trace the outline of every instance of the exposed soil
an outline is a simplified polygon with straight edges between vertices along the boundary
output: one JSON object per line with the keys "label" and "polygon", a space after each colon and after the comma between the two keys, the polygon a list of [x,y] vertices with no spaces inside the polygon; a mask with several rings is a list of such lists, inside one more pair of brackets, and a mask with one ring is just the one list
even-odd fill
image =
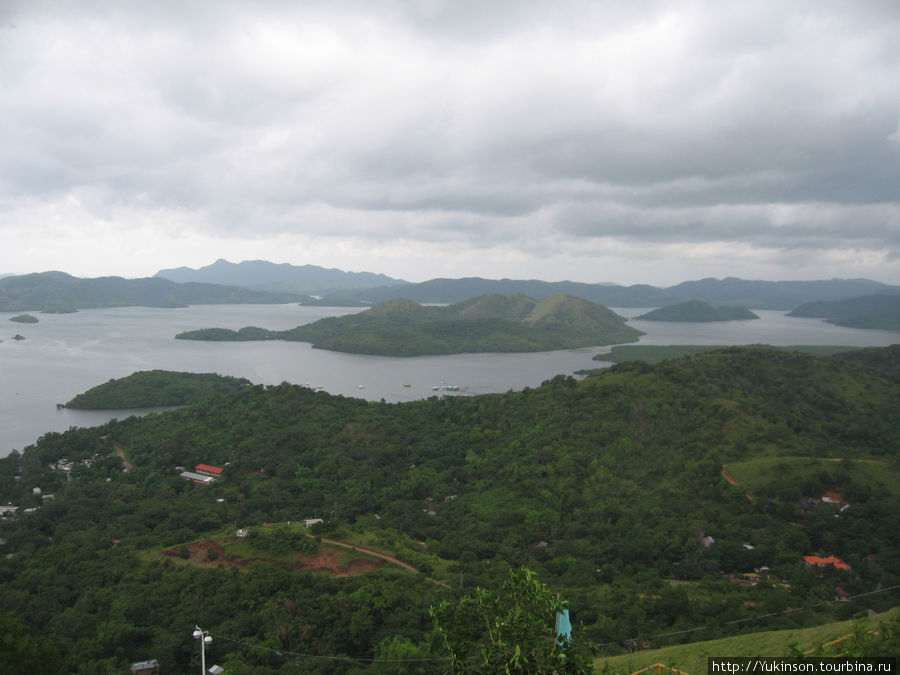
{"label": "exposed soil", "polygon": [[[389,564],[387,560],[354,559],[345,564],[341,563],[341,556],[339,552],[322,547],[318,554],[312,556],[295,553],[291,567],[298,570],[315,571],[326,571],[333,575],[339,577],[365,573]],[[188,556],[186,560],[189,564],[208,568],[222,566],[229,568],[234,567],[242,569],[254,564],[271,564],[277,562],[273,559],[264,557],[248,558],[228,554],[220,541],[210,539],[187,544]],[[174,558],[180,557],[181,547],[173,547],[162,551],[161,555]]]}
{"label": "exposed soil", "polygon": [[722,471],[722,475],[727,481],[733,485],[737,486],[740,484],[727,469],[723,464]]}

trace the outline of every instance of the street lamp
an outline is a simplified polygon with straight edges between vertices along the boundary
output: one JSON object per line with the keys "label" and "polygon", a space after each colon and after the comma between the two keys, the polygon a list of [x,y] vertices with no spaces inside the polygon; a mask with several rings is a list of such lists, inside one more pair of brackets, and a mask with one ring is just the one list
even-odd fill
{"label": "street lamp", "polygon": [[200,640],[201,648],[201,674],[206,675],[205,656],[205,646],[212,643],[213,640],[208,631],[202,630],[199,626],[195,626],[195,630],[193,632],[193,637]]}

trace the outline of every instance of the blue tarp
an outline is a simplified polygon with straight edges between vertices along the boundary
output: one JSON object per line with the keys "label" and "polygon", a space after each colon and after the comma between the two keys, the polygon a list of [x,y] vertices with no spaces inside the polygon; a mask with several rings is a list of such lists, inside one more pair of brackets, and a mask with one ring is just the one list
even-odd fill
{"label": "blue tarp", "polygon": [[568,608],[557,614],[556,626],[557,638],[559,642],[571,640],[571,633],[572,629],[569,617],[569,613]]}

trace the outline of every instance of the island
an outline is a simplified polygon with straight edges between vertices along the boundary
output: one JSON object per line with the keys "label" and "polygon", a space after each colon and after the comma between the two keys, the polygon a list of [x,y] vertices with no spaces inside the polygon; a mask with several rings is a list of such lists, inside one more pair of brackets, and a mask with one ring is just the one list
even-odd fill
{"label": "island", "polygon": [[175,339],[219,341],[283,340],[310,342],[317,348],[343,352],[389,356],[408,356],[490,352],[537,352],[634,342],[643,333],[625,324],[624,319],[608,309],[584,299],[561,295],[555,295],[540,302],[522,294],[489,294],[443,307],[423,306],[405,298],[385,302],[357,314],[322,319],[310,324],[283,331],[272,331],[257,327],[246,327],[236,331],[218,327],[180,333]]}
{"label": "island", "polygon": [[759,319],[757,315],[745,307],[731,306],[715,307],[703,301],[695,300],[690,300],[685,302],[658,308],[635,318],[645,320],[675,322],[691,322],[695,323]]}
{"label": "island", "polygon": [[822,318],[828,323],[847,327],[899,331],[900,327],[900,295],[886,293],[858,297],[835,301],[825,301],[806,303],[794,309],[786,316],[806,318]]}
{"label": "island", "polygon": [[194,373],[154,370],[140,371],[119,379],[112,379],[105,383],[94,387],[76,396],[62,407],[87,410],[144,408],[149,407],[180,406],[195,403],[217,395],[233,393],[253,385],[249,380],[211,373]]}
{"label": "island", "polygon": [[26,323],[33,324],[39,322],[38,318],[28,314],[21,314],[9,318],[9,322],[10,321],[21,323]]}

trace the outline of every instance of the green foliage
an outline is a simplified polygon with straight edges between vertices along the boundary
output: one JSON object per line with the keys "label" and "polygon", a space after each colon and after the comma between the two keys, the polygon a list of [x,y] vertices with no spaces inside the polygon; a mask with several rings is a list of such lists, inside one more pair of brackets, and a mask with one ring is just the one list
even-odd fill
{"label": "green foliage", "polygon": [[[825,358],[765,349],[729,348],[658,363],[627,362],[580,381],[561,375],[534,389],[480,397],[435,399],[392,405],[334,396],[289,384],[250,387],[170,412],[43,436],[33,447],[0,460],[0,502],[36,510],[0,521],[0,603],[68,662],[90,669],[120,670],[131,661],[157,657],[168,672],[188,672],[196,655],[184,638],[198,624],[239,641],[228,646],[250,668],[281,668],[287,661],[270,650],[375,659],[377,649],[428,652],[433,628],[427,609],[478,587],[495,599],[512,568],[526,566],[567,599],[580,629],[578,646],[604,642],[603,652],[618,652],[628,638],[676,633],[671,638],[646,638],[654,647],[699,636],[678,633],[701,625],[709,638],[765,628],[795,628],[851,616],[862,608],[884,609],[896,603],[896,593],[867,594],[863,602],[826,603],[842,591],[852,596],[900,584],[900,501],[896,489],[900,434],[900,347],[856,351]],[[269,530],[262,524],[292,521],[321,513],[334,531],[354,535],[353,544],[390,549],[400,560],[420,567],[451,589],[395,566],[341,578],[302,571],[295,555],[252,555],[274,563],[229,564],[230,548],[212,565],[190,565],[179,559],[179,545],[243,528]],[[227,467],[213,485],[195,486],[177,477],[176,468],[201,462]],[[805,567],[801,555],[837,555],[852,566],[849,572]],[[852,502],[845,513],[828,504],[804,509],[803,498],[818,496],[832,488]],[[730,581],[764,566],[772,569],[752,587]],[[720,475],[724,464],[746,477],[747,485],[732,486]],[[113,443],[127,446],[131,469],[124,473]],[[699,542],[707,534],[717,541],[707,549]],[[171,549],[168,557],[146,553]]]}
{"label": "green foliage", "polygon": [[47,643],[46,639],[30,634],[26,626],[10,612],[2,612],[0,616],[0,672],[11,673],[55,674],[63,671],[63,664],[54,648]]}
{"label": "green foliage", "polygon": [[286,331],[269,331],[261,328],[247,327],[237,331],[215,328],[184,332],[177,335],[176,339],[213,340],[262,340],[279,339],[312,342],[314,347],[344,352],[398,356],[471,352],[512,352],[545,351],[633,341],[641,334],[608,309],[579,298],[557,295],[539,302],[522,295],[487,295],[444,307],[424,307],[404,298],[377,305],[366,311],[341,317],[331,317]]}
{"label": "green foliage", "polygon": [[590,671],[588,661],[574,650],[568,640],[557,640],[555,625],[557,615],[565,609],[565,604],[526,567],[519,570],[512,570],[499,593],[480,588],[454,601],[444,601],[431,608],[432,618],[451,656],[451,670],[458,673],[585,673]]}
{"label": "green foliage", "polygon": [[282,555],[295,552],[311,555],[319,551],[319,545],[314,537],[308,536],[305,532],[305,527],[301,525],[280,524],[263,528],[253,528],[250,532],[248,538],[249,542],[253,548],[277,555]]}
{"label": "green foliage", "polygon": [[203,374],[154,370],[137,372],[123,378],[110,380],[106,383],[92,388],[69,401],[66,406],[70,408],[87,409],[116,409],[187,405],[210,397],[239,391],[251,385],[249,380],[209,373]]}

